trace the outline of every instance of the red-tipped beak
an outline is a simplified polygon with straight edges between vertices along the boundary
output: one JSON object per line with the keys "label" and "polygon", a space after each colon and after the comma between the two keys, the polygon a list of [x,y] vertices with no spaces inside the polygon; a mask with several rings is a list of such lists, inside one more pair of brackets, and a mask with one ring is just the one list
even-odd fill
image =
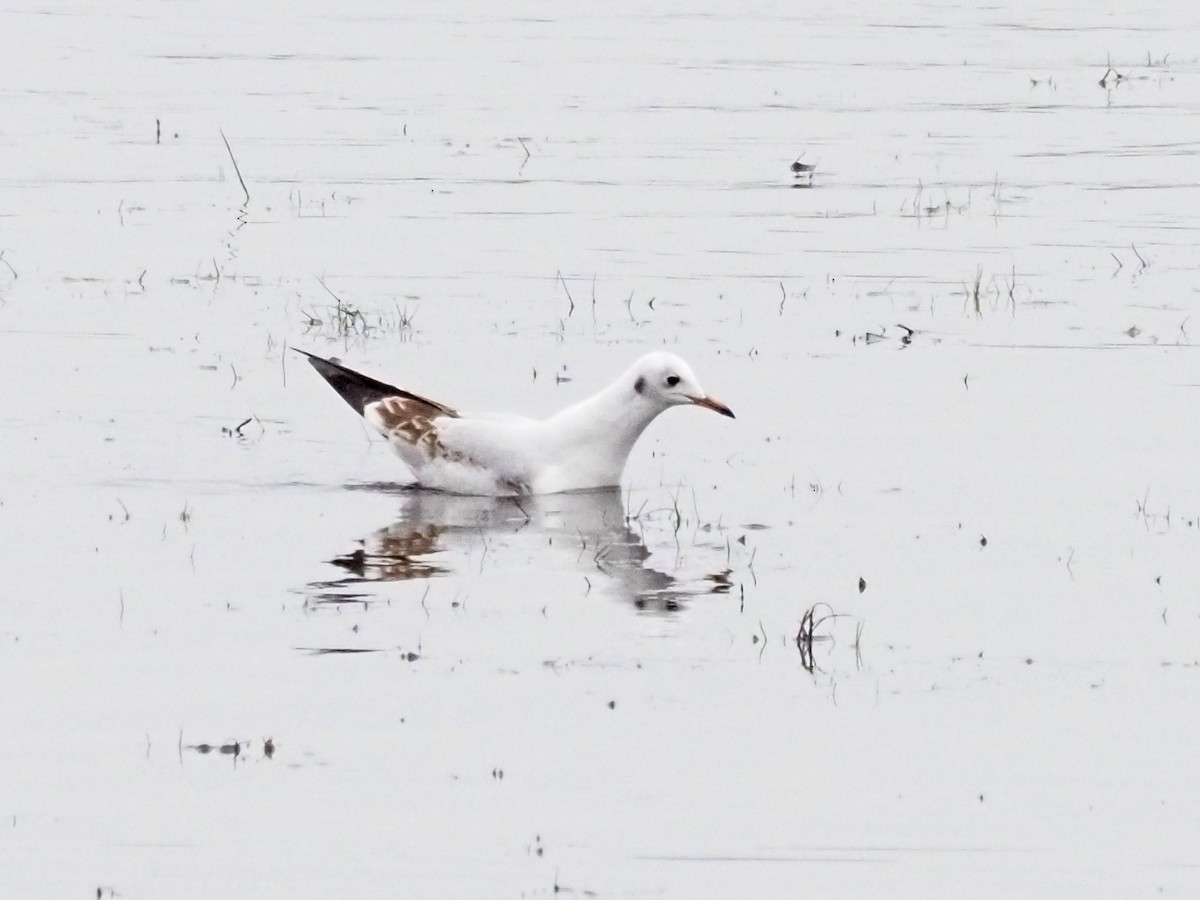
{"label": "red-tipped beak", "polygon": [[731,418],[735,418],[734,413],[724,404],[710,396],[706,395],[699,397],[689,397],[692,404],[710,409],[724,416]]}

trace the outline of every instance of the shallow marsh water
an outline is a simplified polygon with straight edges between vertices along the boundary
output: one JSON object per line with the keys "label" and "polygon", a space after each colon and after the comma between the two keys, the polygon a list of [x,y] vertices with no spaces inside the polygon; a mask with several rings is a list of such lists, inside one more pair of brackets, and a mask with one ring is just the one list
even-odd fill
{"label": "shallow marsh water", "polygon": [[[1185,3],[1112,11],[1074,2],[1035,12],[943,3],[822,14],[781,6],[550,8],[353,5],[325,17],[215,3],[175,10],[129,2],[104,15],[23,8],[9,12],[0,189],[0,577],[2,581],[0,891],[5,896],[371,896],[758,896],[1196,896],[1200,725],[1200,521],[1196,254],[1200,15]],[[587,394],[647,348],[676,348],[739,419],[676,410],[651,426],[618,493],[498,502],[398,490],[399,465],[288,346],[300,346],[460,406],[544,413]],[[820,617],[810,667],[795,637],[813,607]],[[220,132],[225,132],[251,197],[246,203]],[[817,167],[810,183],[788,169],[796,158]]]}

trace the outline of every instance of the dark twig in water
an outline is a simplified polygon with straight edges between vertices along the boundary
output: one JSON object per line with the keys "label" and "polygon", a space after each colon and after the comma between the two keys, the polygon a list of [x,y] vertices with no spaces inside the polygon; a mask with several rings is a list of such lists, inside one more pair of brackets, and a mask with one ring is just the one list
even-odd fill
{"label": "dark twig in water", "polygon": [[522,506],[519,499],[515,497],[511,498],[514,505],[517,509],[524,517],[524,523],[523,521],[522,526],[529,524],[532,520],[532,518],[528,511]]}
{"label": "dark twig in water", "polygon": [[340,305],[342,302],[341,298],[329,287],[321,276],[314,276],[322,288]]}
{"label": "dark twig in water", "polygon": [[561,283],[569,301],[570,306],[568,313],[568,318],[574,313],[575,305],[566,282],[561,272],[562,271],[556,271],[556,279]]}
{"label": "dark twig in water", "polygon": [[965,297],[964,307],[973,302],[975,316],[982,317],[981,304],[981,287],[983,271],[981,266],[977,266],[974,282],[973,286],[968,286],[965,280],[962,284]]}
{"label": "dark twig in water", "polygon": [[[814,604],[803,614],[798,632],[795,641],[800,653],[802,666],[811,674],[815,672],[816,668],[813,655],[813,644],[820,641],[833,640],[830,635],[815,635],[815,629],[827,621],[839,618],[843,618],[845,614],[836,613],[828,604],[822,602]],[[818,610],[829,610],[818,616]],[[855,638],[861,635],[860,627]]]}
{"label": "dark twig in water", "polygon": [[219,131],[231,159],[238,179],[244,193],[246,203],[250,202],[250,195],[240,171],[238,164],[228,141],[222,130]]}
{"label": "dark twig in water", "polygon": [[814,627],[813,620],[813,612],[816,606],[812,606],[803,614],[796,640],[797,646],[800,653],[802,667],[811,674],[815,669],[812,652],[813,631]]}
{"label": "dark twig in water", "polygon": [[254,417],[248,417],[236,426],[232,427],[222,426],[221,432],[224,436],[241,438],[244,437],[242,429],[252,421],[254,420]]}
{"label": "dark twig in water", "polygon": [[381,648],[360,648],[338,647],[297,647],[296,649],[316,656],[325,655],[355,655],[381,652]]}
{"label": "dark twig in water", "polygon": [[[338,336],[345,337],[353,333],[366,334],[372,329],[360,310],[345,303],[326,283],[322,277],[313,275],[320,285],[337,302],[333,311],[336,319],[332,324]],[[309,319],[309,327],[323,324],[320,320],[307,314]],[[405,327],[402,323],[401,330]]]}

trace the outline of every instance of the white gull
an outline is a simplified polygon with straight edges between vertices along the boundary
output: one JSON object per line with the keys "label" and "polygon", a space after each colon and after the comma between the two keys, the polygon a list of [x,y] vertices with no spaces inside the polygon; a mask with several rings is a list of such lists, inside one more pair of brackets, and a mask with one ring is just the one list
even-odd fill
{"label": "white gull", "polygon": [[701,406],[733,419],[732,410],[703,391],[689,366],[681,358],[666,352],[652,352],[640,358],[608,387],[542,421],[515,415],[461,414],[448,406],[360,374],[333,360],[300,351],[342,398],[385,438],[411,471],[419,486],[459,494],[494,496],[553,493],[618,486],[629,454],[645,428],[667,408],[683,405]]}

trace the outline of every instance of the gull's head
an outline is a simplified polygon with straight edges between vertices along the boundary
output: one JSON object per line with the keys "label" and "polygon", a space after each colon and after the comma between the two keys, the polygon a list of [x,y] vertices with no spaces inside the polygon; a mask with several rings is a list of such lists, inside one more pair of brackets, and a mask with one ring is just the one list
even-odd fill
{"label": "gull's head", "polygon": [[687,363],[675,355],[663,351],[645,355],[635,363],[630,372],[633,391],[639,396],[663,409],[681,405],[694,405],[709,409],[734,419],[734,413],[725,405],[704,391]]}

